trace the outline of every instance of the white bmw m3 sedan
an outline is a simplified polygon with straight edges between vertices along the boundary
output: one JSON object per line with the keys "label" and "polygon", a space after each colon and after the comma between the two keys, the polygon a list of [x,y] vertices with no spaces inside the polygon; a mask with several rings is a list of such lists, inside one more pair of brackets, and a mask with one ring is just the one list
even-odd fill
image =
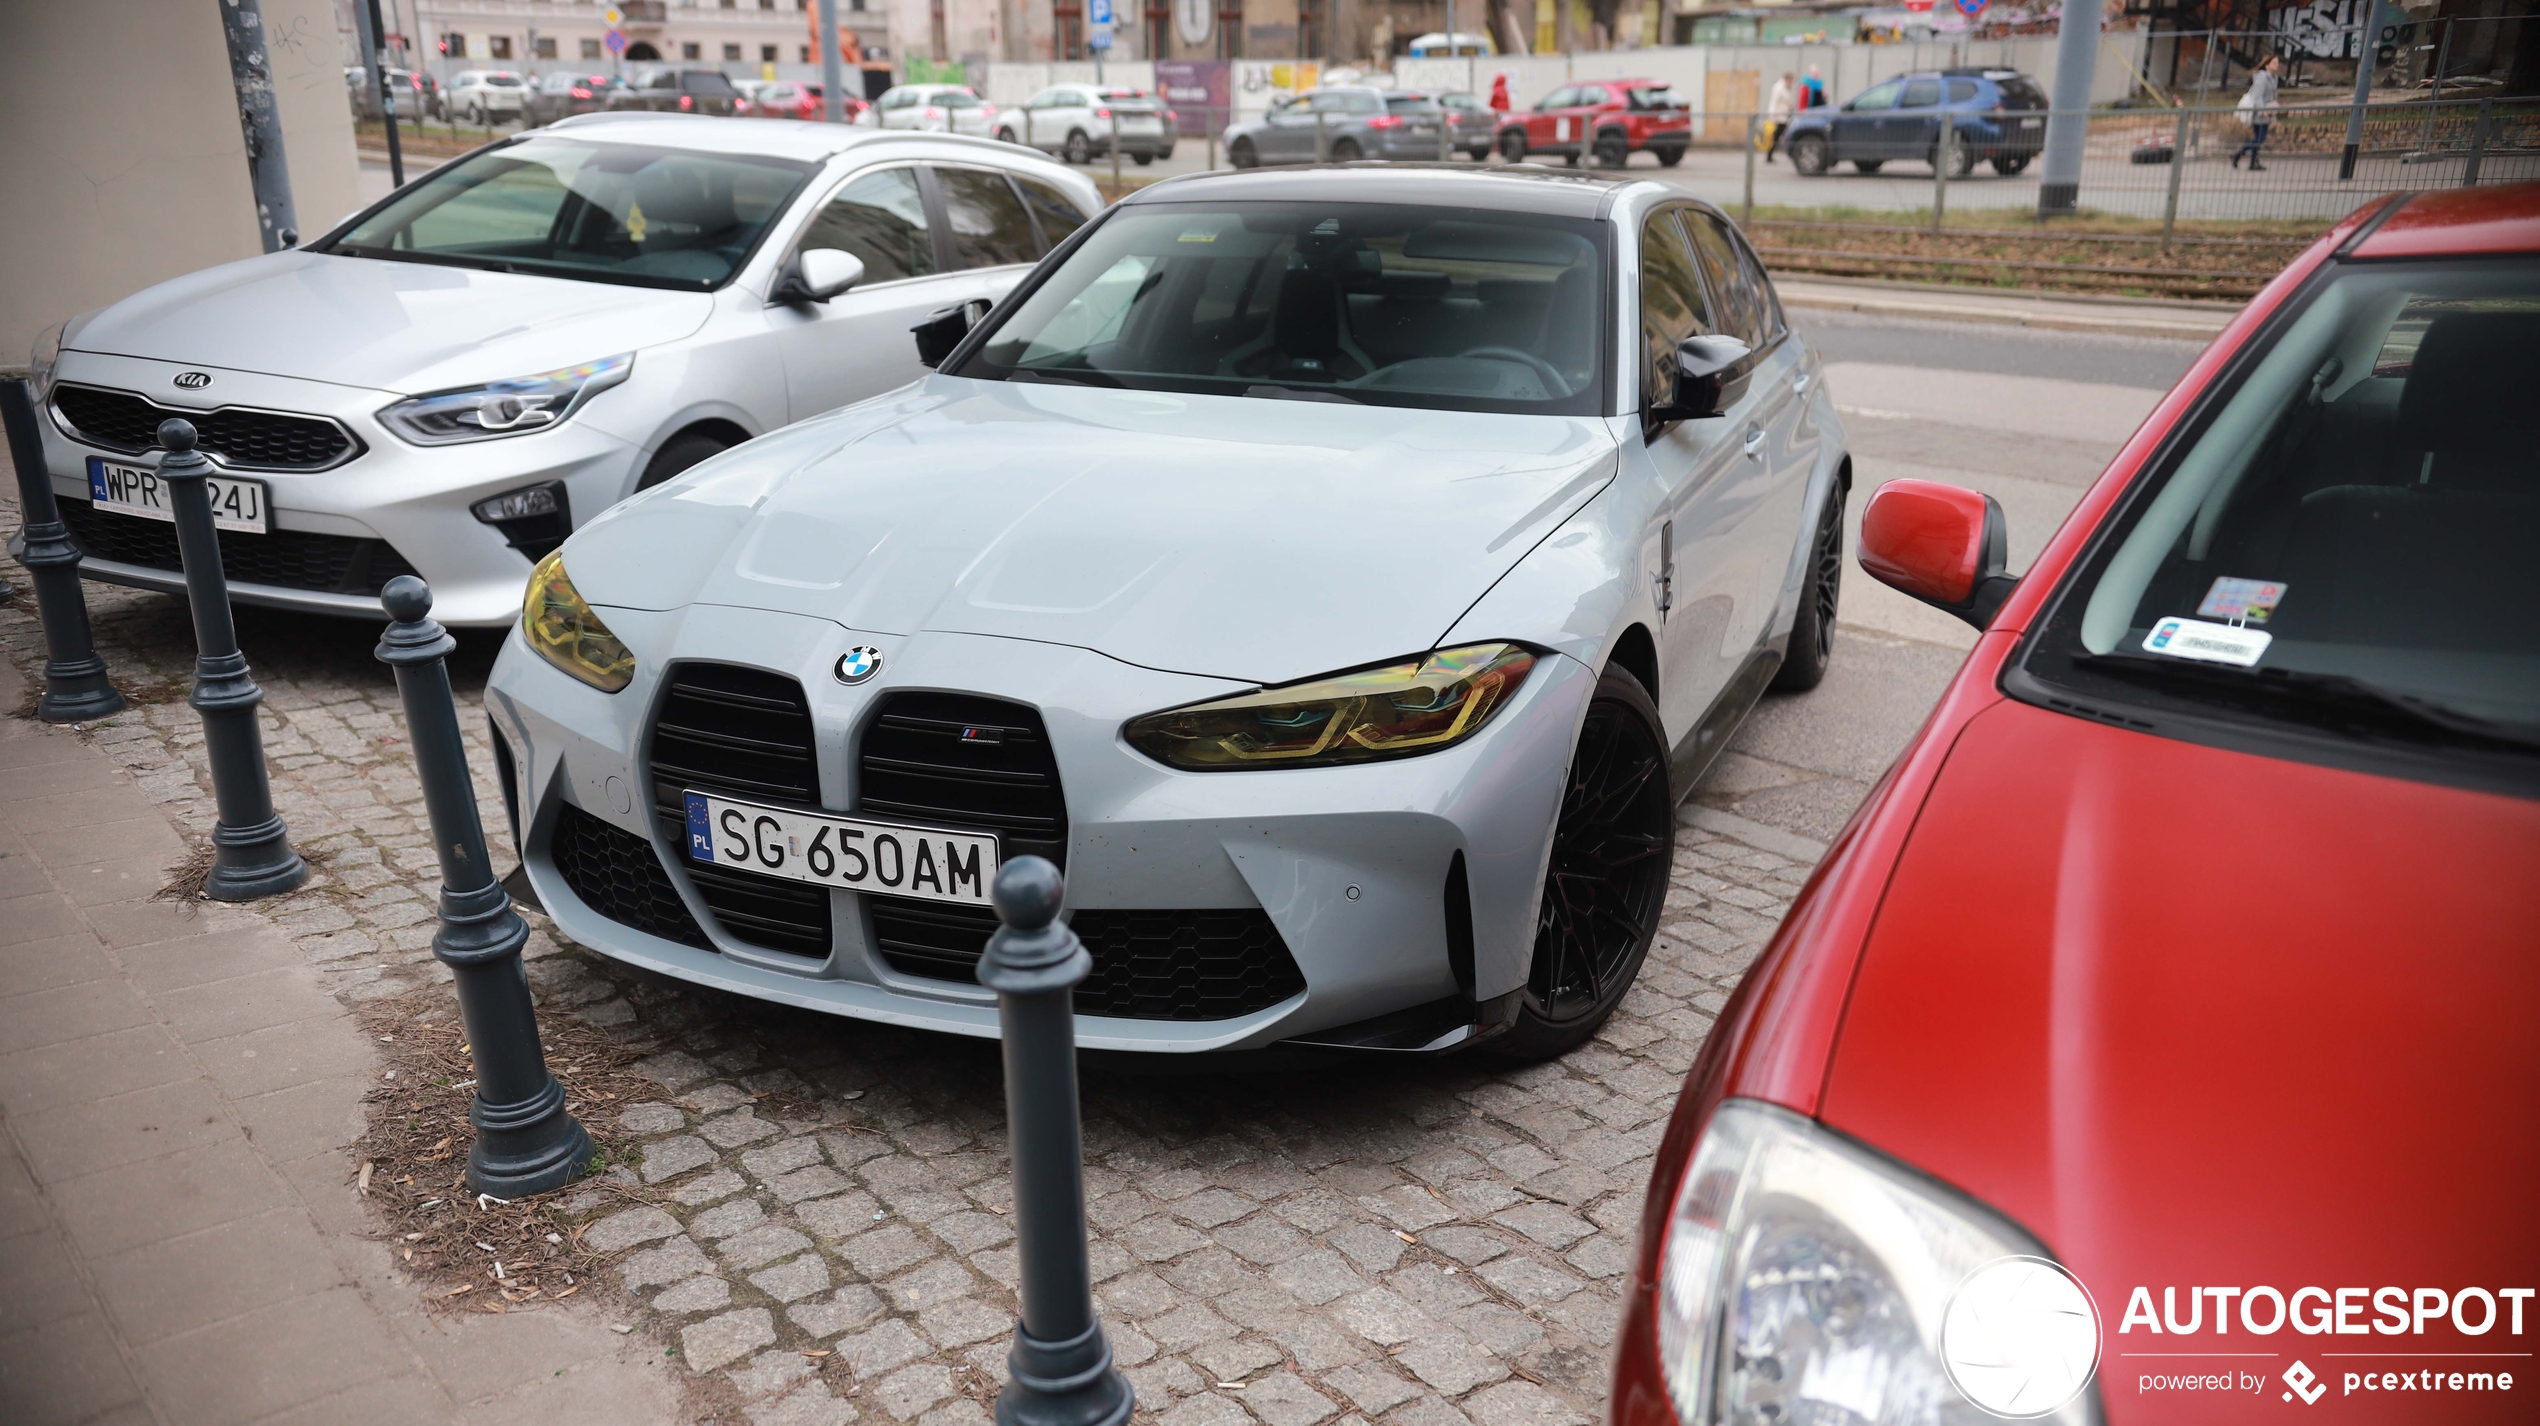
{"label": "white bmw m3 sedan", "polygon": [[700,984],[853,1017],[992,1036],[994,999],[975,979],[998,862],[1037,853],[1063,865],[1068,913],[1095,965],[1076,995],[1081,1044],[1158,1053],[1320,1047],[1555,1055],[1592,1035],[1637,975],[1667,893],[1676,804],[1765,689],[1813,687],[1829,660],[1849,459],[1816,356],[1789,329],[1754,253],[1719,212],[1655,182],[1397,167],[1191,176],[1146,187],[1073,236],[992,312],[947,308],[917,333],[934,371],[910,386],[736,447],[601,516],[540,564],[486,696],[529,883],[564,932],[602,953]]}

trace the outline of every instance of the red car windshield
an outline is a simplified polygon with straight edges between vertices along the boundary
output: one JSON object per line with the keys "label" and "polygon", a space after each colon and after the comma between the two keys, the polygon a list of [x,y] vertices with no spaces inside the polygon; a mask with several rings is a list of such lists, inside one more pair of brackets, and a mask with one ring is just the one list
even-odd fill
{"label": "red car windshield", "polygon": [[2037,679],[2164,712],[2298,730],[2307,737],[2540,762],[2540,411],[2540,265],[2483,260],[2440,263],[2345,263],[2318,282],[2132,491],[2055,600],[2024,669]]}

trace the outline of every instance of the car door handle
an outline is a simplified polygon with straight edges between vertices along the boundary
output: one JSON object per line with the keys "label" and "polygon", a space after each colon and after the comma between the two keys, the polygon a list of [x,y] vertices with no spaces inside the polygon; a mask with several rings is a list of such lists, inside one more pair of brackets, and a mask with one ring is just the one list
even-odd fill
{"label": "car door handle", "polygon": [[1803,371],[1794,377],[1792,387],[1794,393],[1804,395],[1813,382],[1813,374]]}
{"label": "car door handle", "polygon": [[1765,433],[1760,426],[1750,425],[1745,434],[1743,445],[1744,454],[1751,458],[1760,458],[1765,444]]}

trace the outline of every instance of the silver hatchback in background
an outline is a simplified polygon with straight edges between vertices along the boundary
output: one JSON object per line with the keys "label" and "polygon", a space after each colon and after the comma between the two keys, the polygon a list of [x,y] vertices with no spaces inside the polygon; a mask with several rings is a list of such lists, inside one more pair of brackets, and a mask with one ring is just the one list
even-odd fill
{"label": "silver hatchback in background", "polygon": [[1416,161],[1437,159],[1441,110],[1426,93],[1396,92],[1361,86],[1335,86],[1308,91],[1277,103],[1264,117],[1230,126],[1224,133],[1228,157],[1236,169],[1283,163],[1348,162],[1369,158]]}
{"label": "silver hatchback in background", "polygon": [[1003,141],[1027,145],[1080,165],[1109,154],[1115,133],[1122,153],[1142,166],[1172,155],[1176,135],[1174,118],[1159,99],[1138,88],[1064,82],[1042,90],[1019,108],[1000,115],[995,136]]}
{"label": "silver hatchback in background", "polygon": [[879,128],[953,133],[989,137],[999,110],[965,85],[933,84],[911,84],[892,87],[857,123],[873,123],[878,115]]}

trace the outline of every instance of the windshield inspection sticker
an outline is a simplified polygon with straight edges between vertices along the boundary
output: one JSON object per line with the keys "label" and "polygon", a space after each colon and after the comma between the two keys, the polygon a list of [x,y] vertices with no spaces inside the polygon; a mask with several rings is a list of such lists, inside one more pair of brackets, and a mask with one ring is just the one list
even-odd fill
{"label": "windshield inspection sticker", "polygon": [[2285,583],[2222,576],[2215,580],[2196,612],[2201,617],[2240,621],[2264,625],[2289,588]]}
{"label": "windshield inspection sticker", "polygon": [[2272,640],[2272,635],[2263,631],[2172,616],[2159,620],[2141,646],[2147,652],[2245,667],[2255,666]]}

